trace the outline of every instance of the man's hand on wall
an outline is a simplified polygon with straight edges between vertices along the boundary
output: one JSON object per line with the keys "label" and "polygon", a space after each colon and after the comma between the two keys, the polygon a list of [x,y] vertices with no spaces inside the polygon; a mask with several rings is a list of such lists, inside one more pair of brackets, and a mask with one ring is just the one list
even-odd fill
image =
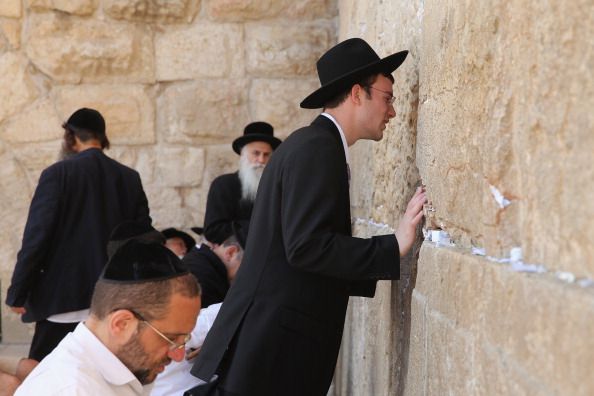
{"label": "man's hand on wall", "polygon": [[406,210],[401,220],[395,233],[398,242],[400,257],[402,257],[407,254],[414,242],[416,235],[416,227],[423,217],[423,206],[427,201],[424,187],[422,186],[417,188],[415,193],[409,202]]}

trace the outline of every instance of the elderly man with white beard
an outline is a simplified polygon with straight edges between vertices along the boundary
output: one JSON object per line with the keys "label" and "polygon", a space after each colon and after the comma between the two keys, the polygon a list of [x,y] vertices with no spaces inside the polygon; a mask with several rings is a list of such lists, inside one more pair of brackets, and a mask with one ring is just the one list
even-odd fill
{"label": "elderly man with white beard", "polygon": [[204,224],[205,228],[204,235],[207,240],[215,244],[221,244],[227,235],[224,229],[226,222],[249,222],[261,175],[273,151],[282,142],[274,136],[273,126],[265,122],[259,121],[247,125],[242,136],[234,140],[232,147],[235,153],[240,154],[239,168],[238,172],[221,175],[212,182],[208,194]]}

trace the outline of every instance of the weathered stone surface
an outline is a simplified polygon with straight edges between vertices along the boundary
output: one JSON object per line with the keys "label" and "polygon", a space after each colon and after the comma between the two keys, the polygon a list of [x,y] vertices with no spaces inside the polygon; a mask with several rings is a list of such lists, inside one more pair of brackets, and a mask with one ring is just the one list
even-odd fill
{"label": "weathered stone surface", "polygon": [[23,57],[13,52],[8,52],[0,55],[0,95],[3,99],[2,107],[0,105],[0,122],[2,122],[5,118],[14,114],[34,99],[37,93],[37,89],[34,84],[26,69],[27,63]]}
{"label": "weathered stone surface", "polygon": [[118,145],[143,144],[155,143],[155,128],[154,123],[155,113],[154,102],[151,95],[145,87],[138,85],[78,85],[76,86],[63,86],[55,89],[55,95],[58,109],[64,121],[76,110],[82,107],[88,107],[96,109],[102,114],[106,121],[106,127],[107,135],[111,142]]}
{"label": "weathered stone surface", "polygon": [[0,16],[7,17],[20,18],[22,14],[21,0],[4,0],[0,2]]}
{"label": "weathered stone surface", "polygon": [[[42,170],[58,160],[61,149],[62,139],[44,142],[30,143],[12,143],[11,147],[15,157],[19,159],[19,163],[27,173],[28,182],[31,189],[35,188]],[[26,218],[26,212],[22,217]]]}
{"label": "weathered stone surface", "polygon": [[335,40],[331,26],[321,26],[317,24],[305,25],[288,25],[279,23],[267,25],[257,24],[250,24],[246,26],[246,52],[247,72],[252,76],[269,78],[273,77],[308,76],[315,75],[315,64],[317,60],[331,45]]}
{"label": "weathered stone surface", "polygon": [[202,78],[214,78],[236,76],[243,74],[244,66],[243,35],[241,26],[234,24],[219,24],[202,23],[187,27],[173,28],[162,33],[157,34],[155,44],[157,79],[161,81],[169,81]]}
{"label": "weathered stone surface", "polygon": [[105,0],[103,6],[104,12],[113,18],[145,22],[191,22],[194,18],[199,9],[200,4],[200,0]]}
{"label": "weathered stone surface", "polygon": [[230,142],[242,132],[245,125],[251,121],[248,111],[247,80],[223,79],[225,80],[206,80],[195,83],[181,83],[168,86],[158,99],[157,106],[161,111],[161,117],[158,121],[158,129],[164,132],[166,141],[172,143],[210,144],[215,143]]}
{"label": "weathered stone surface", "polygon": [[64,132],[60,126],[62,121],[60,120],[51,99],[45,98],[30,106],[18,113],[0,126],[0,139],[13,143],[35,142],[60,139]]}
{"label": "weathered stone surface", "polygon": [[206,6],[208,15],[214,20],[221,21],[233,21],[240,22],[248,20],[256,20],[281,16],[287,20],[304,19],[327,18],[335,16],[337,11],[335,2],[328,0],[297,0],[293,1],[287,0],[208,0]]}
{"label": "weathered stone surface", "polygon": [[[5,301],[6,291],[10,284],[17,253],[21,245],[21,239],[27,212],[34,186],[29,181],[26,170],[22,164],[22,160],[9,150],[8,146],[0,141],[0,161],[2,165],[0,169],[0,180],[2,180],[2,188],[0,188],[0,227],[3,231],[3,236],[0,240],[0,261],[5,264],[0,266],[1,296],[3,302]],[[28,333],[20,323],[19,315],[14,314],[3,304],[2,310],[3,342],[25,342],[29,337]]]}
{"label": "weathered stone surface", "polygon": [[98,5],[98,0],[30,0],[29,4],[29,8],[38,11],[56,10],[70,14],[79,15],[90,15],[94,13]]}
{"label": "weathered stone surface", "polygon": [[[580,19],[585,2],[576,2],[563,8],[564,18],[559,18],[558,5],[519,2],[503,3],[495,1],[462,8],[454,7],[446,13],[438,3],[425,3],[423,38],[423,52],[432,56],[422,57],[419,73],[427,77],[420,94],[419,137],[421,173],[430,190],[438,216],[448,228],[487,248],[488,253],[501,256],[513,246],[523,246],[526,261],[541,263],[549,268],[573,272],[580,276],[593,277],[594,268],[586,263],[592,255],[593,237],[586,231],[592,227],[593,206],[578,203],[586,199],[584,186],[594,183],[594,170],[576,164],[590,156],[594,143],[590,131],[594,125],[594,119],[587,108],[594,89],[593,77],[573,65],[594,65],[594,55],[577,49],[589,46],[586,36],[592,33],[592,16],[588,14],[587,22],[575,24],[575,18]],[[498,207],[490,191],[491,184],[512,202],[507,208]],[[565,221],[565,213],[580,212],[579,221]],[[451,192],[451,184],[461,187]],[[530,76],[519,80],[518,75]],[[553,239],[557,243],[543,243]],[[466,48],[462,52],[453,48]]]}
{"label": "weathered stone surface", "polygon": [[4,47],[5,48],[16,50],[20,49],[20,35],[21,25],[19,21],[13,20],[2,20],[0,23],[0,48]]}
{"label": "weathered stone surface", "polygon": [[[427,384],[430,394],[452,393],[457,394],[565,394],[586,395],[594,391],[594,383],[589,373],[594,357],[591,352],[594,344],[588,335],[594,315],[594,297],[589,289],[584,289],[576,285],[568,286],[548,275],[530,275],[510,271],[509,265],[497,264],[480,257],[450,249],[440,249],[425,243],[421,254],[414,298],[424,303],[423,311],[414,312],[415,319],[424,314],[426,333],[419,335],[425,338],[425,349],[415,346],[410,360],[425,360]],[[468,367],[465,361],[475,362]],[[579,339],[579,348],[574,345]],[[573,334],[570,340],[566,334]]]}
{"label": "weathered stone surface", "polygon": [[152,35],[148,27],[93,20],[82,20],[75,17],[59,14],[42,15],[32,14],[30,18],[30,30],[27,35],[25,48],[28,56],[37,67],[56,81],[68,83],[93,82],[142,82],[146,83],[154,81],[154,56],[152,50]]}
{"label": "weathered stone surface", "polygon": [[[204,189],[208,190],[212,181],[218,176],[227,173],[231,173],[237,171],[239,167],[239,156],[232,150],[231,143],[227,144],[205,146],[205,163],[203,183]],[[237,137],[241,136],[243,129],[237,133]]]}
{"label": "weathered stone surface", "polygon": [[194,187],[201,184],[204,167],[204,151],[202,148],[186,147],[165,147],[157,151],[158,159],[156,173],[156,182],[161,185],[171,187]]}
{"label": "weathered stone surface", "polygon": [[315,79],[296,79],[292,80],[274,79],[255,79],[251,85],[249,95],[251,102],[251,106],[255,120],[265,120],[275,127],[275,134],[282,139],[298,128],[310,124],[313,119],[319,114],[319,110],[310,110],[300,108],[299,103],[308,95],[319,87],[319,81]]}

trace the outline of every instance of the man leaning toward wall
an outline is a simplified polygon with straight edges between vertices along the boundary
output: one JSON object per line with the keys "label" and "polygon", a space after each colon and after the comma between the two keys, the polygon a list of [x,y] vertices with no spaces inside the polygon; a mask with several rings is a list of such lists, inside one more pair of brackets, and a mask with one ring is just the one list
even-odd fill
{"label": "man leaning toward wall", "polygon": [[87,317],[94,285],[107,260],[106,245],[111,231],[118,224],[126,220],[134,220],[150,224],[149,208],[139,174],[135,171],[106,156],[102,150],[109,148],[109,141],[106,135],[104,117],[95,109],[81,108],[72,114],[64,124],[63,159],[47,168],[42,172],[32,200],[20,250],[7,294],[6,304],[15,312],[21,314],[23,322],[36,322],[29,357],[39,361],[49,353],[67,333],[74,330],[76,324]]}
{"label": "man leaning toward wall", "polygon": [[402,51],[381,59],[367,43],[360,39],[349,39],[330,49],[316,62],[321,86],[300,104],[305,108],[324,108],[324,112],[309,126],[297,130],[280,145],[264,171],[254,209],[243,263],[192,370],[194,375],[211,383],[206,387],[195,389],[192,394],[251,395],[325,395],[330,385],[340,344],[349,295],[373,297],[378,279],[398,279],[400,258],[410,250],[415,238],[417,225],[423,216],[422,207],[427,198],[420,187],[410,201],[394,235],[378,236],[366,239],[352,237],[349,194],[348,147],[360,139],[381,140],[387,122],[395,116],[392,73],[405,59],[407,52]]}

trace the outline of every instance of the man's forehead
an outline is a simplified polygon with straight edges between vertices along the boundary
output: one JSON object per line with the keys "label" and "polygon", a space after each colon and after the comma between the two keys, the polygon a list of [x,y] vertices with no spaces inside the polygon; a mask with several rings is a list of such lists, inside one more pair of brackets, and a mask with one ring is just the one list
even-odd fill
{"label": "man's forehead", "polygon": [[256,141],[248,143],[243,147],[247,150],[252,151],[257,151],[272,152],[272,147],[269,143],[262,141]]}

